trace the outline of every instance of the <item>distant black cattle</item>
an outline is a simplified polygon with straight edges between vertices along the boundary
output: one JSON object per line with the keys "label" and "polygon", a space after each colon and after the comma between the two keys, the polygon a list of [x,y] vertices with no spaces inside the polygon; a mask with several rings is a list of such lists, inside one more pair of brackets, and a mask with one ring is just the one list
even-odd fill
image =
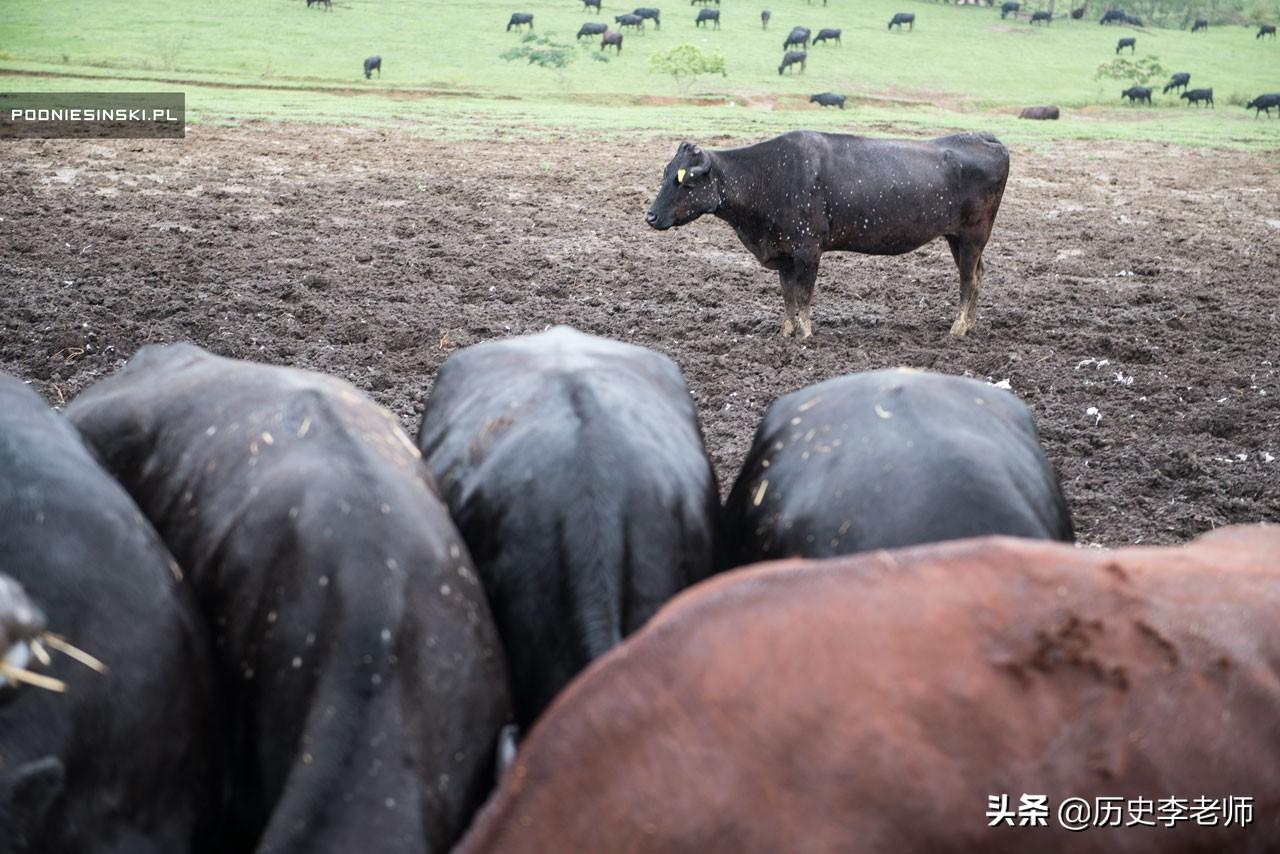
{"label": "distant black cattle", "polygon": [[1144,26],[1142,20],[1136,16],[1130,15],[1126,15],[1124,21],[1130,25],[1140,27]]}
{"label": "distant black cattle", "polygon": [[1072,519],[1055,471],[1043,451],[1031,411],[1011,393],[975,379],[903,369],[889,369],[837,377],[785,395],[769,405],[725,506],[726,540],[732,550],[729,565],[736,566],[785,557],[827,557],[991,534],[1073,541]]}
{"label": "distant black cattle", "polygon": [[1183,92],[1179,97],[1188,100],[1188,107],[1193,103],[1214,107],[1213,92],[1212,88],[1202,88]]}
{"label": "distant black cattle", "polygon": [[1270,109],[1274,107],[1280,109],[1280,93],[1270,93],[1259,96],[1246,104],[1246,109],[1252,108],[1255,109],[1255,120],[1264,110],[1270,119]]}
{"label": "distant black cattle", "polygon": [[501,647],[476,570],[415,446],[392,416],[344,381],[304,371],[219,358],[193,345],[144,346],[120,372],[77,396],[66,414],[156,528],[183,570],[214,636],[216,670],[231,728],[233,826],[253,843],[214,850],[333,854],[365,850],[421,854],[449,849],[493,782],[496,738],[510,711]]}
{"label": "distant black cattle", "polygon": [[677,365],[658,352],[558,327],[539,334],[478,344],[451,356],[439,370],[426,405],[417,442],[473,554],[506,647],[519,722],[526,728],[574,674],[640,627],[670,596],[710,575],[719,566],[719,503],[715,475],[704,449],[693,400]]}
{"label": "distant black cattle", "polygon": [[576,39],[579,40],[585,36],[591,37],[605,34],[608,30],[608,24],[600,22],[586,22],[580,28],[576,35]]}
{"label": "distant black cattle", "polygon": [[812,45],[815,46],[820,42],[833,41],[838,45],[842,45],[841,36],[842,30],[837,28],[824,28],[819,31],[812,41]]}
{"label": "distant black cattle", "polygon": [[1100,24],[1119,23],[1124,23],[1127,17],[1124,11],[1117,9],[1105,11],[1099,22]]}
{"label": "distant black cattle", "polygon": [[1047,24],[1052,22],[1052,13],[1048,11],[1036,11],[1031,15],[1030,23],[1033,24],[1042,21]]}
{"label": "distant black cattle", "polygon": [[888,24],[888,29],[892,29],[896,25],[900,30],[902,24],[907,24],[912,31],[914,29],[915,13],[896,13]]}
{"label": "distant black cattle", "polygon": [[1020,8],[1020,3],[1013,0],[1006,0],[1001,6],[1001,19],[1006,19],[1009,15],[1013,15],[1016,18]]}
{"label": "distant black cattle", "polygon": [[1151,105],[1152,88],[1148,87],[1135,85],[1121,92],[1121,98],[1128,98],[1131,105],[1142,100]]}
{"label": "distant black cattle", "polygon": [[1081,20],[1087,12],[1087,3],[1086,5],[1071,10],[1069,14],[1072,20]]}
{"label": "distant black cattle", "polygon": [[809,100],[810,103],[816,103],[823,107],[837,107],[843,110],[845,108],[846,96],[827,92],[812,95]]}
{"label": "distant black cattle", "polygon": [[761,15],[762,29],[767,29],[767,27],[771,17],[771,12],[768,10],[762,10]]}
{"label": "distant black cattle", "polygon": [[778,69],[779,75],[793,66],[798,64],[802,73],[805,69],[807,58],[807,53],[802,51],[787,51]]}
{"label": "distant black cattle", "polygon": [[1136,37],[1126,37],[1118,40],[1115,53],[1119,54],[1121,50],[1127,47],[1131,49],[1131,53],[1136,52]]}
{"label": "distant black cattle", "polygon": [[[212,664],[213,647],[188,582],[163,542],[123,488],[101,467],[74,428],[23,382],[0,374],[0,572],[0,731],[0,850],[9,854],[181,854],[234,850],[235,840],[218,838],[223,800],[223,759],[229,747],[223,722],[224,698],[218,695]],[[98,660],[107,668],[100,673],[59,651],[59,637]]]}
{"label": "distant black cattle", "polygon": [[1045,106],[1036,106],[1025,108],[1019,113],[1019,118],[1023,119],[1040,120],[1057,120],[1060,116],[1060,111],[1057,106],[1047,105]]}
{"label": "distant black cattle", "polygon": [[616,53],[620,54],[623,42],[623,35],[618,32],[606,32],[603,35],[600,47],[601,52],[611,45],[615,48]]}
{"label": "distant black cattle", "polygon": [[1207,30],[1209,27],[1209,22],[1203,18],[1197,18],[1194,22],[1191,29],[1193,33],[1203,30]]}
{"label": "distant black cattle", "polygon": [[713,3],[718,6],[721,5],[721,0],[691,0],[691,6],[700,4],[707,5]]}
{"label": "distant black cattle", "polygon": [[533,27],[533,19],[534,17],[532,13],[513,13],[510,18],[507,27],[508,32],[514,27],[527,26],[531,30]]}
{"label": "distant black cattle", "polygon": [[720,9],[712,10],[707,8],[699,9],[695,22],[695,26],[701,26],[708,21],[713,22],[715,30],[720,28]]}
{"label": "distant black cattle", "polygon": [[1276,26],[1272,24],[1262,24],[1254,39],[1258,39],[1268,35],[1274,39],[1276,36]]}
{"label": "distant black cattle", "polygon": [[620,29],[630,27],[638,31],[643,31],[644,27],[644,18],[634,14],[625,14],[615,17],[615,23],[617,23]]}
{"label": "distant black cattle", "polygon": [[946,237],[960,275],[961,305],[951,333],[961,337],[973,326],[984,269],[982,258],[1000,203],[1010,167],[1008,150],[990,134],[959,134],[931,140],[874,139],[851,135],[796,131],[743,148],[711,151],[683,142],[664,171],[662,185],[645,219],[652,228],[663,230],[683,225],[709,213],[723,219],[764,267],[778,271],[785,309],[782,335],[811,336],[810,306],[823,252],[842,251],[895,256],[913,251],[939,237]]}
{"label": "distant black cattle", "polygon": [[308,9],[313,5],[325,7],[328,11],[332,11],[332,0],[306,0],[306,5]]}
{"label": "distant black cattle", "polygon": [[807,47],[809,43],[811,32],[808,28],[796,26],[792,29],[784,42],[784,52],[793,46]]}
{"label": "distant black cattle", "polygon": [[1190,73],[1184,72],[1177,72],[1172,75],[1168,83],[1165,84],[1162,90],[1162,94],[1168,94],[1171,90],[1184,89],[1189,85]]}
{"label": "distant black cattle", "polygon": [[656,8],[648,7],[634,9],[633,13],[643,19],[652,20],[655,25],[655,29],[660,29],[660,10]]}
{"label": "distant black cattle", "polygon": [[381,67],[382,61],[380,56],[373,56],[365,59],[363,65],[364,76],[368,79],[370,79],[374,70],[378,71],[378,76],[381,77]]}
{"label": "distant black cattle", "polygon": [[584,9],[590,8],[594,8],[598,15],[601,11],[601,4],[602,0],[583,0],[584,5]]}

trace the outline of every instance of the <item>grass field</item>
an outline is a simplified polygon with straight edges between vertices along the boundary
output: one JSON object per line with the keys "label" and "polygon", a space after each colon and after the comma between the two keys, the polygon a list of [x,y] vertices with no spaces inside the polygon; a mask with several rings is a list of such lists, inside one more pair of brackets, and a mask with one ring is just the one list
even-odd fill
{"label": "grass field", "polygon": [[[1212,27],[1208,33],[1099,26],[1094,9],[1083,22],[1061,18],[1048,27],[1031,27],[1023,20],[1001,22],[997,9],[899,0],[833,0],[828,8],[798,0],[723,0],[721,31],[698,31],[688,2],[663,3],[663,28],[626,36],[622,54],[604,63],[593,58],[599,39],[585,39],[563,74],[498,58],[522,39],[504,28],[511,11],[533,12],[537,33],[570,42],[582,21],[611,19],[634,7],[612,0],[598,17],[575,0],[485,0],[433,3],[410,0],[336,0],[333,13],[306,8],[303,0],[134,0],[128,4],[88,0],[5,0],[0,26],[0,74],[8,91],[75,90],[184,90],[196,121],[283,119],[410,125],[430,134],[554,133],[557,128],[578,128],[613,134],[675,129],[691,134],[754,135],[802,125],[820,128],[986,128],[1013,139],[1108,138],[1159,140],[1183,144],[1273,148],[1280,145],[1280,121],[1257,121],[1240,104],[1262,92],[1280,91],[1280,45],[1240,26]],[[1130,108],[1120,105],[1121,82],[1094,80],[1096,66],[1113,58],[1116,38],[1135,34],[1139,55],[1156,55],[1167,69],[1192,72],[1192,85],[1214,87],[1217,110],[1198,110],[1158,94],[1155,108]],[[699,79],[687,95],[648,66],[652,53],[686,42],[723,52],[729,76]],[[796,25],[842,28],[844,45],[811,47],[807,74],[780,77],[776,70],[785,33]],[[1017,107],[1054,102],[1067,112],[1058,123],[1018,122]],[[826,89],[850,95],[850,110],[818,110],[806,96]],[[917,13],[914,32],[887,31],[887,20],[899,9]],[[360,62],[370,53],[383,56],[384,77],[364,81]],[[767,5],[774,14],[769,30],[762,31],[758,12]]]}

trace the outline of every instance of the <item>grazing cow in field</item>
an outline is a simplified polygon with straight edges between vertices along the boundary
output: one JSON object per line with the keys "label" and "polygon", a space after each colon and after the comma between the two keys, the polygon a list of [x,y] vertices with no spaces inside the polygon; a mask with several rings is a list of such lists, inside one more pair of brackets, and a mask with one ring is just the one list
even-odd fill
{"label": "grazing cow in field", "polygon": [[644,27],[644,19],[637,15],[633,14],[625,14],[615,17],[615,23],[617,23],[620,29],[630,27],[638,31],[643,31]]}
{"label": "grazing cow in field", "polygon": [[1072,519],[1053,467],[1044,455],[1031,411],[1012,394],[975,379],[903,369],[890,369],[838,377],[783,396],[768,408],[725,506],[725,531],[731,567],[792,556],[823,557],[991,534],[1072,541]]}
{"label": "grazing cow in field", "polygon": [[513,13],[510,18],[507,27],[508,33],[514,27],[527,26],[531,31],[533,27],[533,13]]}
{"label": "grazing cow in field", "polygon": [[1207,31],[1209,24],[1206,18],[1197,18],[1192,25],[1191,32],[1194,33],[1202,30]]}
{"label": "grazing cow in field", "polygon": [[694,25],[700,27],[708,21],[713,22],[715,30],[720,28],[720,9],[712,10],[707,8],[699,9]]}
{"label": "grazing cow in field", "polygon": [[1202,88],[1183,92],[1179,97],[1187,100],[1189,106],[1194,103],[1214,107],[1213,94],[1212,88]]}
{"label": "grazing cow in field", "polygon": [[915,13],[896,13],[888,24],[888,29],[892,29],[896,25],[901,29],[902,24],[907,24],[910,30],[914,29]]}
{"label": "grazing cow in field", "polygon": [[815,46],[821,42],[832,41],[838,45],[842,45],[841,34],[843,30],[836,28],[824,28],[819,31],[816,37],[813,38],[812,44]]}
{"label": "grazing cow in field", "polygon": [[1141,19],[1135,16],[1125,14],[1123,21],[1132,26],[1142,27],[1143,23]]}
{"label": "grazing cow in field", "polygon": [[1087,12],[1087,3],[1086,5],[1073,9],[1069,12],[1071,19],[1076,20],[1081,20]]}
{"label": "grazing cow in field", "polygon": [[327,11],[332,11],[332,0],[306,0],[306,5],[308,9],[313,5],[325,7]]}
{"label": "grazing cow in field", "polygon": [[559,327],[544,333],[475,345],[449,357],[440,370],[425,408],[418,443],[475,558],[508,654],[518,722],[527,728],[573,675],[643,624],[669,598],[719,567],[719,498],[714,473],[704,449],[694,404],[679,369],[669,358],[653,351]]}
{"label": "grazing cow in field", "polygon": [[1144,101],[1150,105],[1151,101],[1152,89],[1149,87],[1139,86],[1135,85],[1121,92],[1121,98],[1128,98],[1131,105],[1140,101]]}
{"label": "grazing cow in field", "polygon": [[708,5],[712,3],[718,6],[721,5],[720,0],[691,0],[691,6],[699,4]]}
{"label": "grazing cow in field", "polygon": [[822,107],[837,107],[842,110],[845,108],[846,96],[828,92],[815,94],[810,97],[809,102],[818,104]]}
{"label": "grazing cow in field", "polygon": [[1247,103],[1245,109],[1254,108],[1256,120],[1264,110],[1270,119],[1270,109],[1274,107],[1280,109],[1280,93],[1264,94]]}
{"label": "grazing cow in field", "polygon": [[771,12],[768,10],[763,10],[761,14],[762,29],[768,30],[767,29],[768,24],[771,17]]}
{"label": "grazing cow in field", "polygon": [[363,65],[364,77],[371,80],[372,72],[376,70],[380,79],[381,73],[381,68],[382,60],[380,56],[373,56],[365,59]]}
{"label": "grazing cow in field", "polygon": [[623,42],[623,35],[618,32],[607,32],[603,34],[600,50],[603,51],[610,46],[614,47],[616,53],[620,54]]}
{"label": "grazing cow in field", "polygon": [[1120,9],[1105,11],[1099,22],[1101,24],[1120,23],[1124,23],[1127,17],[1126,13]]}
{"label": "grazing cow in field", "polygon": [[1001,6],[1001,20],[1006,19],[1009,15],[1013,15],[1016,18],[1020,8],[1020,3],[1013,0],[1006,0]]}
{"label": "grazing cow in field", "polygon": [[601,4],[602,0],[583,0],[584,6],[584,10],[593,7],[598,15],[601,11]]}
{"label": "grazing cow in field", "polygon": [[1052,13],[1048,11],[1036,11],[1031,15],[1030,23],[1034,25],[1036,23],[1041,21],[1047,24],[1051,24],[1052,18]]}
{"label": "grazing cow in field", "polygon": [[1162,94],[1166,94],[1172,90],[1181,89],[1185,89],[1189,83],[1190,73],[1184,72],[1173,73],[1168,83],[1165,84],[1162,90]]}
{"label": "grazing cow in field", "polygon": [[510,714],[501,647],[476,572],[419,453],[392,416],[344,381],[304,371],[218,358],[193,345],[146,346],[116,375],[84,391],[67,409],[68,416],[154,525],[182,567],[214,636],[217,671],[230,721],[234,829],[251,851],[320,854],[366,850],[422,853],[445,850],[461,832],[492,782],[498,733]]}
{"label": "grazing cow in field", "polygon": [[604,23],[592,22],[585,22],[580,28],[576,35],[576,40],[579,40],[585,36],[592,37],[605,34],[608,30],[608,25]]}
{"label": "grazing cow in field", "polygon": [[1272,24],[1262,24],[1254,39],[1259,39],[1269,35],[1272,39],[1276,38],[1276,26]]}
{"label": "grazing cow in field", "polygon": [[807,60],[807,53],[802,51],[787,51],[778,69],[780,77],[785,70],[791,69],[793,66],[798,65],[802,73],[804,72]]}
{"label": "grazing cow in field", "polygon": [[794,27],[789,34],[784,42],[783,48],[784,52],[793,46],[807,47],[809,43],[811,32],[807,27]]}
{"label": "grazing cow in field", "polygon": [[655,29],[660,29],[660,9],[649,7],[642,7],[634,10],[632,13],[643,19],[652,20],[655,25]]}
{"label": "grazing cow in field", "polygon": [[1126,47],[1130,48],[1131,52],[1132,53],[1136,52],[1136,38],[1134,37],[1119,38],[1115,52],[1117,55]]}
{"label": "grazing cow in field", "polygon": [[1030,850],[1017,827],[1020,792],[1040,793],[1051,812],[1074,797],[1083,805],[1146,802],[1153,822],[1169,792],[1224,793],[1203,797],[1214,820],[1137,828],[1107,821],[1089,826],[1087,839],[1050,817],[1037,831],[1036,851],[1157,853],[1280,851],[1280,822],[1218,818],[1230,793],[1249,792],[1250,815],[1273,815],[1280,804],[1280,744],[1275,713],[1280,706],[1280,571],[1280,528],[1257,526],[1220,529],[1183,546],[1080,549],[1058,543],[991,537],[818,561],[788,561],[725,574],[682,594],[631,639],[572,684],[531,735],[500,788],[479,816],[455,854],[498,852],[858,852],[864,854],[959,851],[1001,854]]}
{"label": "grazing cow in field", "polygon": [[1019,113],[1019,118],[1023,119],[1044,120],[1057,120],[1060,116],[1060,109],[1056,106],[1049,105],[1047,106],[1036,106],[1025,108]]}
{"label": "grazing cow in field", "polygon": [[686,224],[709,212],[726,221],[762,265],[778,271],[786,310],[781,334],[811,335],[810,304],[823,251],[849,251],[878,255],[907,253],[945,235],[960,273],[961,309],[950,332],[961,337],[975,323],[977,300],[983,274],[982,254],[996,217],[1009,169],[1008,151],[990,134],[962,134],[931,140],[872,139],[849,135],[796,131],[744,148],[708,152],[686,141],[665,169],[661,187],[645,221],[659,231]]}
{"label": "grazing cow in field", "polygon": [[[22,382],[0,374],[0,568],[9,575],[0,575],[0,851],[15,854],[220,852],[234,840],[219,838],[224,791],[222,758],[228,746],[212,666],[212,646],[189,585],[160,538],[124,490],[100,466],[73,427]],[[73,659],[61,638],[94,657]]]}

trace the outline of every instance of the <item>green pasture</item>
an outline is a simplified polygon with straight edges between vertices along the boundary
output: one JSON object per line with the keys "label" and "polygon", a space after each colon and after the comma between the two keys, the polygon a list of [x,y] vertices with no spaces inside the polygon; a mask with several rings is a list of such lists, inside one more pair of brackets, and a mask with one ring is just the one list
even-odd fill
{"label": "green pasture", "polygon": [[[0,10],[0,86],[9,91],[185,90],[193,120],[223,122],[269,119],[400,125],[426,133],[465,137],[498,133],[539,134],[572,127],[611,135],[676,131],[690,135],[748,136],[802,126],[859,130],[981,128],[1015,139],[1129,139],[1266,148],[1280,146],[1280,120],[1257,120],[1240,105],[1263,92],[1280,91],[1280,41],[1254,39],[1256,28],[1222,25],[1194,35],[1185,30],[1100,26],[1097,0],[1083,22],[1061,17],[1045,28],[1025,23],[1037,0],[1024,1],[1022,20],[1001,21],[997,8],[904,0],[829,0],[829,7],[800,0],[721,0],[722,30],[695,29],[696,9],[685,0],[640,0],[663,10],[663,27],[626,35],[621,55],[598,61],[598,38],[584,39],[562,73],[498,58],[523,37],[504,30],[511,11],[532,12],[536,34],[569,43],[583,21],[608,20],[635,7],[608,0],[599,17],[576,0],[335,0],[332,13],[289,0],[6,0]],[[1118,97],[1126,82],[1093,79],[1098,65],[1113,58],[1117,38],[1136,35],[1138,56],[1154,54],[1169,71],[1191,71],[1192,85],[1214,88],[1217,110],[1199,110],[1157,94],[1155,107],[1127,108]],[[649,56],[684,42],[724,53],[728,76],[698,79],[686,93],[670,78],[650,73]],[[778,76],[784,36],[793,25],[842,28],[844,45],[811,47],[805,74]],[[1049,103],[1063,107],[1064,119],[1055,123],[1020,122],[1013,117],[1020,106]],[[808,105],[807,95],[827,89],[851,96],[846,112]],[[360,64],[371,53],[383,56],[383,77],[365,81]],[[915,31],[886,30],[895,11],[916,12]],[[761,30],[760,10],[774,13],[768,31]]]}

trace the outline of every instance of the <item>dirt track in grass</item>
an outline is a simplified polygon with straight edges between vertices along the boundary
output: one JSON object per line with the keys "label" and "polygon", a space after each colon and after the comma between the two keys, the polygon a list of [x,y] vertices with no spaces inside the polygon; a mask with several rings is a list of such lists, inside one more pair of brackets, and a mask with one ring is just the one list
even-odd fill
{"label": "dirt track in grass", "polygon": [[766,405],[782,393],[840,373],[904,364],[1006,381],[1035,411],[1047,451],[1062,476],[1084,542],[1181,542],[1213,526],[1280,518],[1280,167],[1274,156],[1131,144],[1067,143],[1012,151],[1012,173],[991,243],[977,328],[961,341],[947,336],[958,298],[958,280],[944,241],[897,258],[825,255],[814,306],[815,337],[803,343],[778,337],[782,308],[775,275],[759,267],[724,224],[711,218],[665,234],[648,230],[642,217],[678,138],[605,143],[568,136],[548,142],[442,143],[394,132],[304,125],[260,125],[243,128],[195,127],[185,141],[7,142],[0,198],[0,369],[27,379],[56,405],[112,371],[143,343],[190,339],[219,353],[317,369],[346,377],[397,413],[412,433],[439,362],[459,346],[563,323],[657,348],[677,360],[697,397],[710,451],[726,491]]}

